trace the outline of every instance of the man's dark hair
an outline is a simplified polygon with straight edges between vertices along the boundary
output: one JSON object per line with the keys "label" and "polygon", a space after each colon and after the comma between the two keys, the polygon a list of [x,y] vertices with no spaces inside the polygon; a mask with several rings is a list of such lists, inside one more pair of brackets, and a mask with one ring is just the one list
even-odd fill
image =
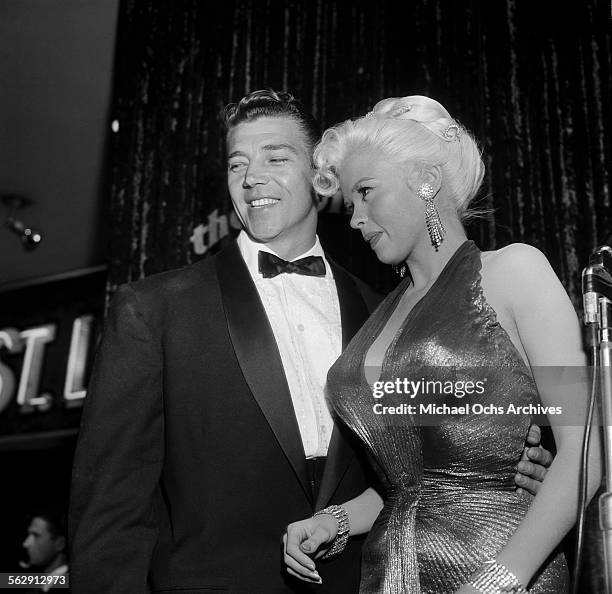
{"label": "man's dark hair", "polygon": [[45,521],[49,531],[53,537],[57,537],[61,536],[66,537],[66,516],[64,511],[51,508],[43,508],[34,510],[29,516],[31,522],[34,518],[39,518]]}
{"label": "man's dark hair", "polygon": [[244,122],[251,122],[263,117],[290,117],[297,122],[306,138],[311,153],[314,146],[319,139],[320,131],[318,123],[312,114],[306,110],[298,100],[291,94],[287,92],[277,92],[271,89],[252,91],[236,103],[229,104],[225,109],[224,120],[228,130]]}

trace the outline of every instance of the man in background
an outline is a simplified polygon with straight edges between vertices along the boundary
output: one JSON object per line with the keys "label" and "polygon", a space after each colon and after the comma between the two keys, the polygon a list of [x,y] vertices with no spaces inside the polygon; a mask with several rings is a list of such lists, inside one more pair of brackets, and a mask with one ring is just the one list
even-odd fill
{"label": "man in background", "polygon": [[[22,544],[27,554],[27,569],[32,572],[44,573],[56,576],[64,576],[68,574],[67,550],[65,523],[61,515],[50,512],[41,512],[33,516],[29,524],[26,537]],[[40,589],[31,591],[49,591],[53,585],[42,585]]]}

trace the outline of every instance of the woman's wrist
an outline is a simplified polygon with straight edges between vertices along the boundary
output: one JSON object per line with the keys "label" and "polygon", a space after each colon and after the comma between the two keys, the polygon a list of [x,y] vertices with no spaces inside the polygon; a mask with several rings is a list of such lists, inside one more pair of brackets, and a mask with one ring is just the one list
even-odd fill
{"label": "woman's wrist", "polygon": [[347,511],[344,507],[337,505],[331,505],[315,513],[313,517],[324,515],[329,515],[335,520],[336,526],[335,537],[331,542],[331,546],[322,558],[325,559],[341,553],[346,546],[350,531],[349,520]]}

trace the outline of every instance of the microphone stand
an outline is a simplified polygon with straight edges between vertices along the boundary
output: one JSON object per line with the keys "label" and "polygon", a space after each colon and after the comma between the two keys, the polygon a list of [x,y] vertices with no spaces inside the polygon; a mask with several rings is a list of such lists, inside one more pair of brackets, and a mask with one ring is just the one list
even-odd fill
{"label": "microphone stand", "polygon": [[584,272],[588,275],[587,283],[583,274],[583,288],[586,283],[591,301],[587,308],[588,297],[585,292],[585,322],[590,329],[594,340],[595,354],[598,358],[600,370],[600,409],[602,420],[604,443],[604,466],[606,481],[606,491],[599,496],[599,520],[602,533],[605,570],[606,594],[612,594],[612,248],[604,246],[596,249],[588,267]]}
{"label": "microphone stand", "polygon": [[605,452],[604,465],[606,480],[606,491],[599,496],[600,527],[602,531],[607,593],[612,593],[612,341],[612,287],[609,296],[600,297],[599,302],[600,328],[599,352],[600,366],[600,396]]}

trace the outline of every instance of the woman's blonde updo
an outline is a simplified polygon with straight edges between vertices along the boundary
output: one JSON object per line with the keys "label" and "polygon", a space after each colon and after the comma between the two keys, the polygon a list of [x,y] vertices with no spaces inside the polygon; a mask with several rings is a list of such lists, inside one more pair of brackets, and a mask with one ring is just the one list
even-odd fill
{"label": "woman's blonde updo", "polygon": [[346,121],[325,131],[314,152],[314,163],[317,171],[313,183],[316,192],[324,197],[335,194],[339,188],[338,174],[343,160],[350,153],[364,147],[383,153],[398,164],[421,168],[438,165],[442,172],[442,184],[454,204],[460,218],[466,218],[468,206],[479,190],[484,174],[484,164],[474,138],[454,120],[443,106],[431,98],[416,95],[400,98],[388,98],[377,103],[372,111],[360,118]]}

